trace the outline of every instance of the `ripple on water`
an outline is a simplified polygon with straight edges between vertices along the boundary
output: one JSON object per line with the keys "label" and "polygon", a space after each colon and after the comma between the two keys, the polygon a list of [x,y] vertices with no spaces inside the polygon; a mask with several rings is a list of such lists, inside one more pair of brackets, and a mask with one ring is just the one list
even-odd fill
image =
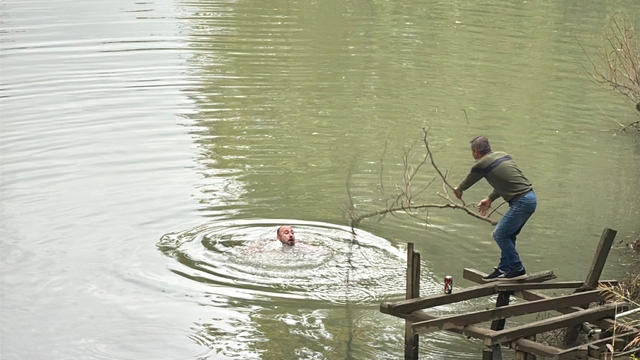
{"label": "ripple on water", "polygon": [[[400,296],[404,291],[405,254],[385,240],[357,229],[352,233],[351,228],[318,222],[259,220],[213,222],[180,232],[166,234],[159,240],[158,247],[164,254],[177,260],[177,264],[171,264],[171,271],[192,280],[208,285],[231,286],[245,296],[253,297],[302,299],[327,301],[335,303],[356,302],[375,302],[390,296]],[[276,240],[276,230],[280,224],[292,224],[296,233],[296,245],[292,247],[283,245]]]}
{"label": "ripple on water", "polygon": [[[120,330],[106,329],[102,332],[98,330],[98,339],[83,339],[84,347],[88,348],[92,358],[98,359],[121,360],[173,360],[204,359],[213,350],[208,345],[204,344],[202,340],[186,331],[182,331],[171,328],[144,326],[132,328],[124,325]],[[135,341],[131,341],[131,333],[136,333]]]}

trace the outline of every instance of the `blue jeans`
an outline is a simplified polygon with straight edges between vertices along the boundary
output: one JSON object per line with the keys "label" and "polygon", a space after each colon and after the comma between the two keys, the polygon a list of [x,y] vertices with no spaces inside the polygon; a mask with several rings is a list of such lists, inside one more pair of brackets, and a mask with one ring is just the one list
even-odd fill
{"label": "blue jeans", "polygon": [[537,197],[533,190],[512,201],[509,210],[499,222],[493,232],[493,237],[497,244],[501,250],[501,255],[498,269],[503,272],[507,272],[512,269],[517,271],[524,268],[515,247],[516,242],[516,238],[531,215],[535,212],[537,204]]}

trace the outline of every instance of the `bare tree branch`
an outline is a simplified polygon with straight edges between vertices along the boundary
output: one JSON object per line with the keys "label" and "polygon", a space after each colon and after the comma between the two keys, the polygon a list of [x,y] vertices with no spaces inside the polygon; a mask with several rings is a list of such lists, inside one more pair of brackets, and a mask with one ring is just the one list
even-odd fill
{"label": "bare tree branch", "polygon": [[358,215],[355,219],[355,223],[358,224],[364,219],[396,212],[408,212],[412,210],[415,210],[431,208],[435,208],[446,209],[444,208],[459,209],[464,211],[469,215],[481,220],[488,222],[495,226],[498,222],[492,219],[485,217],[473,212],[467,208],[458,204],[452,203],[446,203],[442,204],[424,204],[406,207],[402,206],[391,208],[387,208],[378,210],[363,214]]}
{"label": "bare tree branch", "polygon": [[423,141],[425,145],[427,153],[427,155],[430,160],[432,165],[438,174],[439,174],[443,181],[446,186],[452,190],[454,189],[454,187],[450,185],[446,178],[439,169],[435,163],[429,146],[428,135],[430,128],[423,128]]}
{"label": "bare tree branch", "polygon": [[[385,208],[363,213],[356,213],[349,184],[347,193],[350,198],[347,216],[352,226],[356,227],[365,219],[375,217],[380,221],[390,213],[393,217],[397,213],[403,213],[411,217],[423,220],[420,216],[421,211],[426,213],[424,220],[428,225],[428,209],[434,208],[443,209],[447,208],[461,210],[473,217],[496,226],[497,222],[487,216],[483,216],[473,210],[463,201],[458,202],[450,197],[448,189],[454,189],[448,180],[449,170],[442,172],[436,164],[430,146],[428,137],[430,128],[423,128],[422,141],[424,145],[425,153],[416,165],[412,165],[415,149],[415,142],[403,150],[401,162],[403,167],[402,184],[394,184],[397,192],[392,199],[385,201]],[[418,197],[424,194],[437,178],[441,178],[443,193],[436,192],[437,196],[447,201],[441,204],[424,201]],[[437,175],[431,178],[425,185],[416,184],[419,174],[426,171],[423,166],[429,162]],[[384,177],[381,173],[379,188],[386,189],[382,183]],[[381,164],[380,168],[382,172],[385,167]],[[384,151],[386,154],[387,146],[386,142]],[[348,182],[351,178],[351,173],[349,173]],[[380,161],[383,162],[384,155]]]}
{"label": "bare tree branch", "polygon": [[[604,33],[605,41],[602,51],[601,49],[595,57],[590,56],[582,45],[581,46],[591,66],[591,70],[586,70],[590,75],[590,79],[596,84],[604,88],[614,90],[630,100],[640,112],[640,46],[637,35],[630,19],[626,16],[609,17]],[[621,126],[617,134],[634,128],[640,131],[640,120],[636,120],[627,125],[623,125],[616,121]]]}

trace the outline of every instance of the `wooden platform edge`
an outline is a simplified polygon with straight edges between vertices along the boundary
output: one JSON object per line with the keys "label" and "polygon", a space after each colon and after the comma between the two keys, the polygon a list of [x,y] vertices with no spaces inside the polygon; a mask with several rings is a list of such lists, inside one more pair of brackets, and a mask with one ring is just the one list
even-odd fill
{"label": "wooden platform edge", "polygon": [[517,351],[522,351],[531,354],[548,358],[552,358],[558,354],[562,351],[562,349],[523,338],[521,338],[515,341],[514,340],[512,347]]}
{"label": "wooden platform edge", "polygon": [[578,293],[552,298],[539,300],[485,310],[456,315],[441,317],[426,321],[416,322],[412,325],[414,332],[423,333],[445,330],[455,326],[462,326],[503,319],[512,317],[553,310],[562,306],[573,306],[586,303],[604,301],[604,296],[598,289],[586,292]]}
{"label": "wooden platform edge", "polygon": [[[472,325],[466,326],[455,326],[446,330],[448,331],[460,334],[469,337],[479,339],[483,339],[484,337],[492,332],[492,330]],[[429,314],[423,311],[417,311],[410,314],[400,314],[400,317],[416,322],[432,320],[438,318],[436,316]]]}
{"label": "wooden platform edge", "polygon": [[497,292],[495,284],[489,283],[488,284],[480,285],[456,291],[451,294],[438,294],[422,297],[412,299],[408,299],[395,302],[384,302],[380,304],[380,312],[387,314],[397,316],[415,311],[437,306],[473,299],[474,298],[493,295]]}
{"label": "wooden platform edge", "polygon": [[486,274],[478,270],[470,268],[463,268],[463,278],[480,284],[494,283],[499,284],[520,284],[537,283],[555,279],[556,277],[552,270],[548,270],[534,273],[528,275],[527,278],[518,280],[500,280],[489,282],[484,281],[482,277],[486,275]]}
{"label": "wooden platform edge", "polygon": [[494,332],[488,335],[484,339],[484,345],[490,346],[491,345],[514,341],[520,338],[577,324],[582,322],[595,320],[614,316],[618,309],[627,306],[626,303],[611,303],[600,306],[568,314],[558,316],[511,328]]}
{"label": "wooden platform edge", "polygon": [[[604,346],[606,344],[611,343],[616,339],[628,340],[634,337],[638,334],[638,331],[630,331],[623,333],[618,334],[606,338],[602,338],[588,343],[588,345],[600,346]],[[567,360],[574,359],[576,353],[585,348],[587,344],[581,345],[566,349],[563,349],[554,356],[554,360]]]}

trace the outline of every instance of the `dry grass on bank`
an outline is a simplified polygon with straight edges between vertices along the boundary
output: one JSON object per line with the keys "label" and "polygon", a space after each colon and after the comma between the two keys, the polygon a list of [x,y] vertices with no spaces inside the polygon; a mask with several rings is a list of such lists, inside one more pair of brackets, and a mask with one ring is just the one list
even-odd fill
{"label": "dry grass on bank", "polygon": [[[640,234],[637,239],[631,243],[626,245],[634,250],[634,256],[635,258],[630,267],[629,272],[620,282],[619,286],[611,287],[604,287],[603,289],[608,292],[608,299],[616,301],[624,301],[628,303],[631,309],[635,309],[640,307]],[[640,313],[635,313],[616,320],[620,321],[621,325],[627,325],[637,327],[640,325]],[[640,335],[639,335],[627,345],[627,349],[640,345]],[[637,359],[634,356],[629,359]]]}
{"label": "dry grass on bank", "polygon": [[622,279],[621,286],[624,291],[625,297],[636,303],[640,303],[640,234],[636,240],[629,244],[631,248],[633,248],[635,253],[634,255],[635,259],[631,265],[629,271],[628,275]]}

